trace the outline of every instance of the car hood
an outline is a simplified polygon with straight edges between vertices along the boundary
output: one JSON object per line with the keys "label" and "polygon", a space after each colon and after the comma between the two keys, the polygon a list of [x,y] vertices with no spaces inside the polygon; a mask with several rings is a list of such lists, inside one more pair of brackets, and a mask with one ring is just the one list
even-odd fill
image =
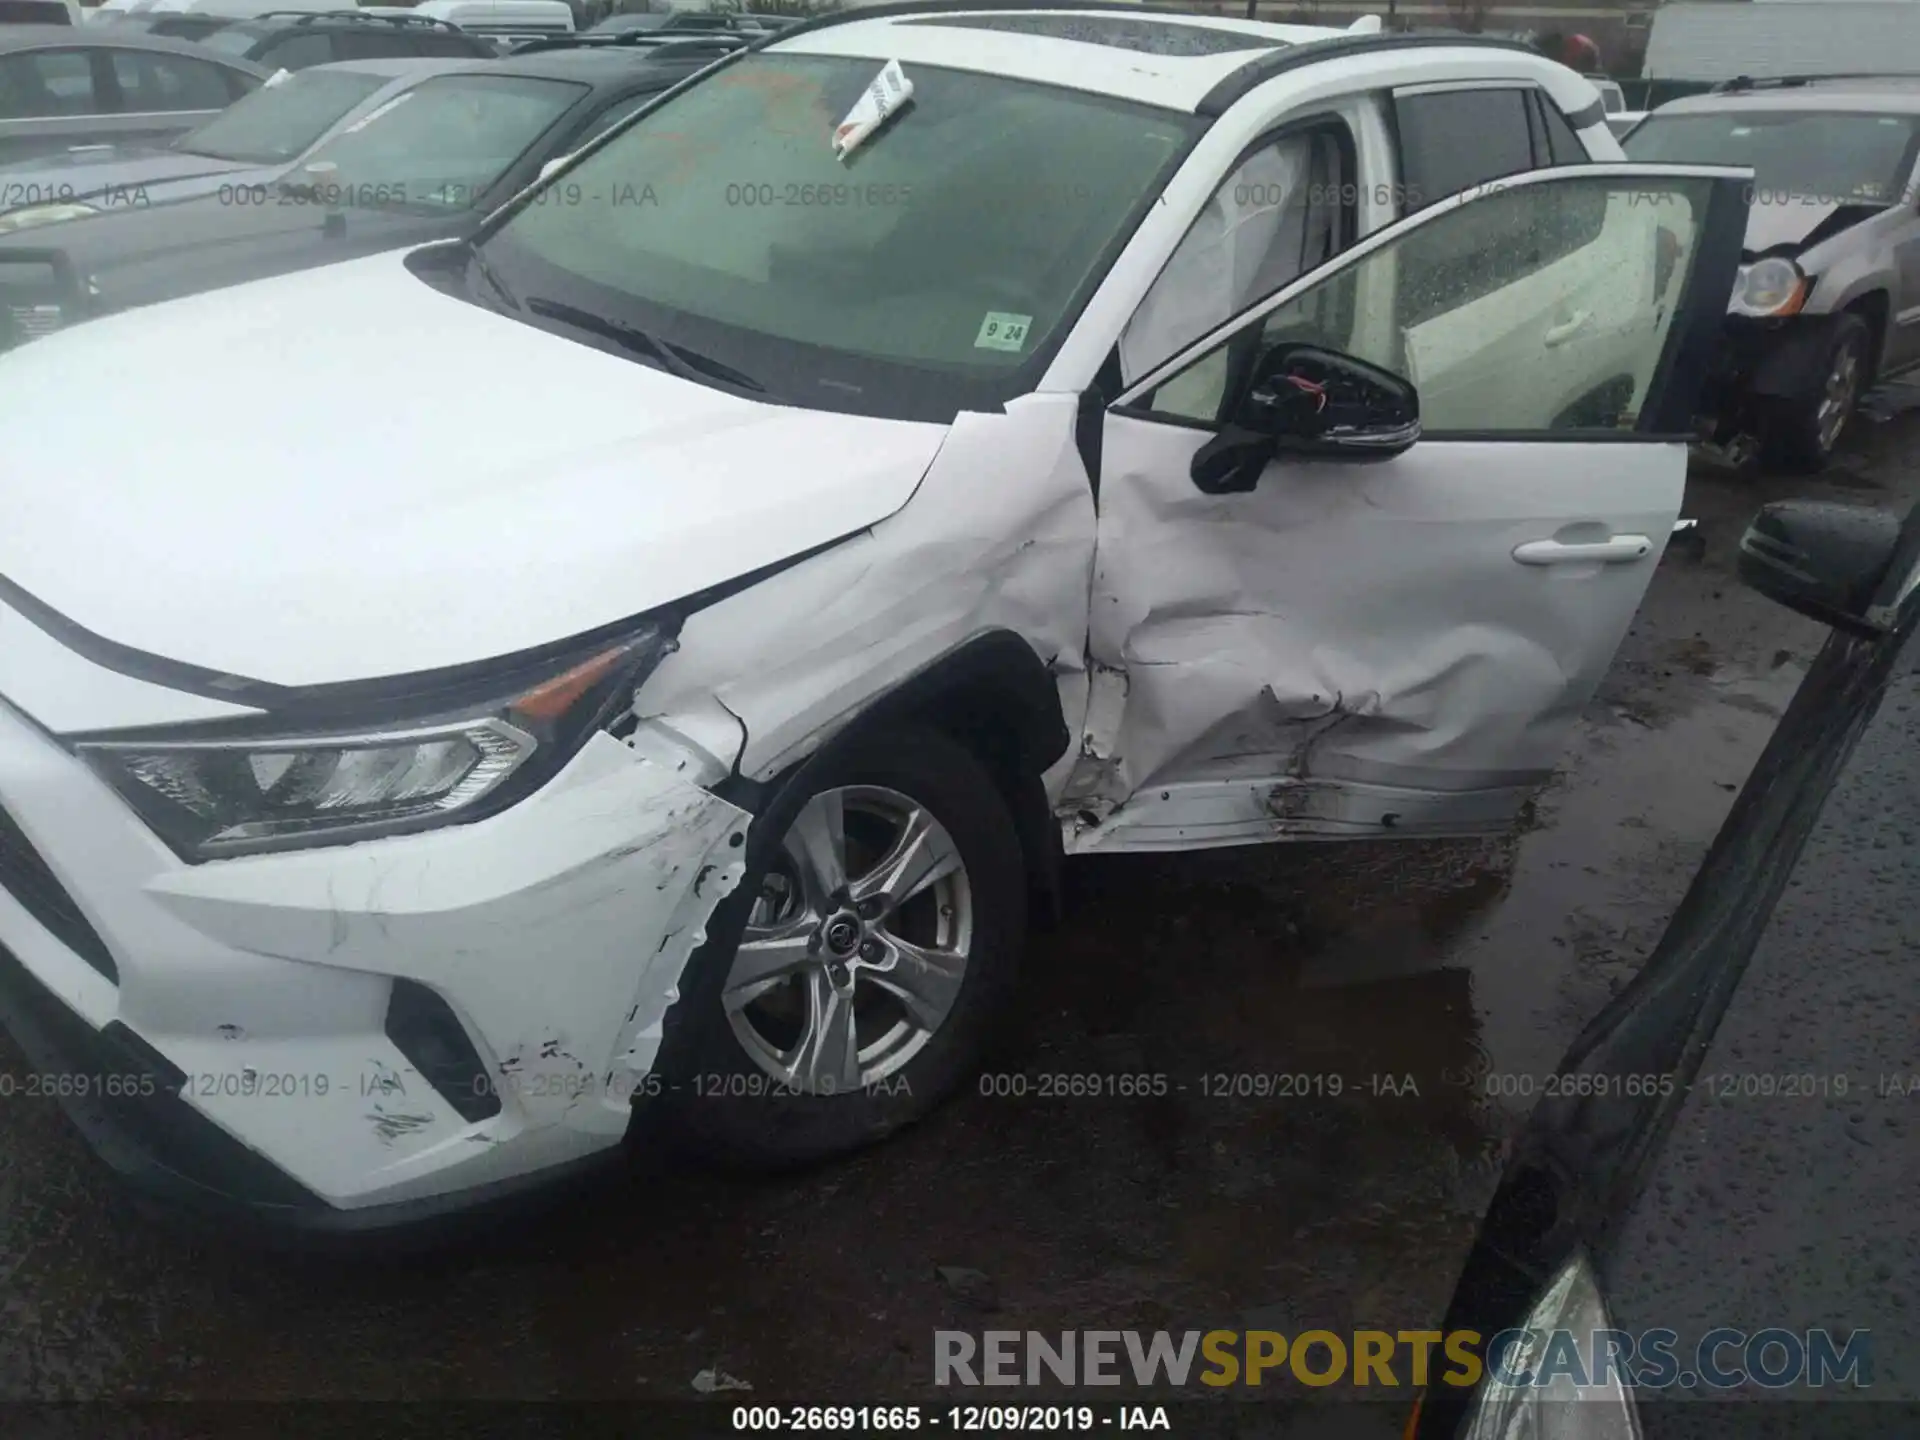
{"label": "car hood", "polygon": [[405,674],[515,653],[622,620],[861,530],[906,504],[948,428],[765,404],[689,382],[435,290],[388,254],[218,292],[81,325],[0,357],[0,575],[78,627],[125,647],[223,673],[293,686]]}
{"label": "car hood", "polygon": [[1803,247],[1884,211],[1884,205],[1842,203],[1826,198],[1775,193],[1755,195],[1750,205],[1744,249],[1751,257],[1782,246]]}
{"label": "car hood", "polygon": [[116,206],[139,207],[178,197],[196,182],[224,183],[243,173],[250,180],[260,168],[247,163],[189,154],[173,149],[149,147],[110,147],[69,153],[53,164],[47,156],[0,166],[0,213],[46,203],[81,201],[105,194]]}
{"label": "car hood", "polygon": [[165,300],[402,247],[457,233],[475,221],[471,211],[423,214],[365,209],[346,210],[330,226],[325,208],[268,191],[265,203],[244,203],[214,195],[157,205],[114,205],[93,216],[0,236],[0,259],[59,253],[86,283],[94,310],[107,311]]}

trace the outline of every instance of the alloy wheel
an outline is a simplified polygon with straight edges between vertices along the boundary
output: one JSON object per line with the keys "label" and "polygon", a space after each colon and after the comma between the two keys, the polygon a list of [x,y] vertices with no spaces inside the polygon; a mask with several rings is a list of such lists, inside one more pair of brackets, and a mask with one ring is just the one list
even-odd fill
{"label": "alloy wheel", "polygon": [[1857,401],[1860,376],[1860,357],[1858,346],[1844,343],[1834,357],[1816,411],[1816,428],[1822,453],[1832,453]]}
{"label": "alloy wheel", "polygon": [[973,931],[973,892],[965,866],[947,829],[925,807],[902,793],[879,786],[845,786],[821,791],[801,807],[764,877],[723,988],[722,1002],[735,1037],[764,1074],[794,1090],[815,1095],[840,1094],[877,1084],[907,1064],[933,1039],[951,1012],[966,976]]}

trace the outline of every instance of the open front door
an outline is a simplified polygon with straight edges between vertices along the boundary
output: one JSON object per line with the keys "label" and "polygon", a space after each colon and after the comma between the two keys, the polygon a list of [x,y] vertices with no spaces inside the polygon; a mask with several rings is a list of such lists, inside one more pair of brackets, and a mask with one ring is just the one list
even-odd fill
{"label": "open front door", "polygon": [[[1107,414],[1090,641],[1096,688],[1082,757],[1063,800],[1074,850],[1173,849],[1287,838],[1483,832],[1503,827],[1558,762],[1573,723],[1601,681],[1646,589],[1681,506],[1693,405],[1719,335],[1744,230],[1746,171],[1623,164],[1535,172],[1462,194],[1386,229],[1254,307],[1138,382]],[[1295,344],[1340,353],[1412,382],[1419,399],[1421,438],[1390,458],[1286,454],[1261,427],[1277,380],[1314,388],[1274,368]],[[1207,493],[1194,481],[1194,456],[1212,442],[1250,445],[1233,493]]]}

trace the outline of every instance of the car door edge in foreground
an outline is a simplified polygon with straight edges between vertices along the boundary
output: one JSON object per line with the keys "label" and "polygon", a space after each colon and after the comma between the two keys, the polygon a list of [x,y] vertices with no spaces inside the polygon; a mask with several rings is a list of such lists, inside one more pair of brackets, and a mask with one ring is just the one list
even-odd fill
{"label": "car door edge in foreground", "polygon": [[[1608,1084],[1540,1099],[1526,1122],[1466,1263],[1442,1328],[1492,1336],[1523,1325],[1544,1288],[1569,1265],[1608,1246],[1639,1197],[1834,784],[1880,704],[1895,664],[1920,619],[1920,505],[1910,512],[1868,615],[1897,613],[1897,621],[1879,638],[1833,629],[1793,697],[1659,942],[1638,974],[1579,1035],[1556,1073],[1604,1076],[1672,1076],[1672,1089]],[[1463,1433],[1479,1390],[1433,1387],[1406,1430],[1409,1440],[1452,1440]]]}

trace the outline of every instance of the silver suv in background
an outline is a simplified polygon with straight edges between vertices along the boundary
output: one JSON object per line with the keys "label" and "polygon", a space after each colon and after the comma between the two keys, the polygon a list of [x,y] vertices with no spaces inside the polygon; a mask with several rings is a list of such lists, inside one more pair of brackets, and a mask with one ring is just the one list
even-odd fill
{"label": "silver suv in background", "polygon": [[1873,384],[1920,362],[1920,77],[1850,77],[1736,79],[1703,95],[1672,101],[1650,114],[1621,141],[1633,160],[1751,166],[1755,172],[1744,253],[1733,291],[1722,360],[1707,395],[1706,437],[1735,465],[1760,459],[1778,469],[1816,471],[1829,460],[1860,397]]}

